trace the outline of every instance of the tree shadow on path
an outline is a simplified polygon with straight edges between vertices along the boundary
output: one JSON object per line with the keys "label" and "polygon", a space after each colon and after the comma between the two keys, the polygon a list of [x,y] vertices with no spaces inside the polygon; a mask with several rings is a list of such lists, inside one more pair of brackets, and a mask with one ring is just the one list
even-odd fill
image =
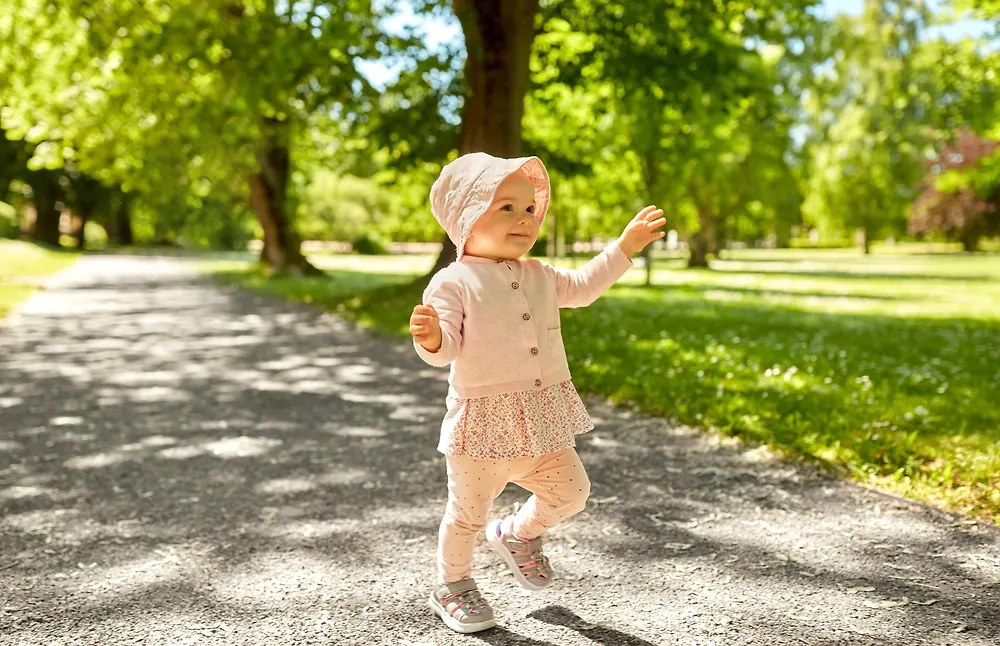
{"label": "tree shadow on path", "polygon": [[[311,308],[239,290],[226,290],[190,273],[182,262],[85,256],[76,279],[39,294],[0,337],[0,633],[26,645],[78,640],[81,644],[128,644],[158,633],[179,642],[261,643],[398,644],[402,641],[466,644],[421,605],[432,580],[435,537],[446,494],[444,464],[435,448],[446,389],[445,372],[426,369],[408,344],[377,337]],[[503,625],[480,639],[497,644],[611,644],[684,643],[684,635],[756,637],[763,644],[779,618],[783,633],[817,644],[922,643],[961,623],[968,626],[951,641],[966,646],[991,644],[990,627],[1000,625],[997,596],[1000,568],[998,532],[937,511],[835,481],[769,456],[591,400],[588,405],[599,427],[577,445],[595,486],[587,512],[549,535],[547,547],[561,581],[543,595],[529,595],[516,587],[487,549],[477,556],[477,577]],[[512,485],[496,503],[494,516],[509,511],[525,495]],[[879,607],[907,596],[906,606]]]}

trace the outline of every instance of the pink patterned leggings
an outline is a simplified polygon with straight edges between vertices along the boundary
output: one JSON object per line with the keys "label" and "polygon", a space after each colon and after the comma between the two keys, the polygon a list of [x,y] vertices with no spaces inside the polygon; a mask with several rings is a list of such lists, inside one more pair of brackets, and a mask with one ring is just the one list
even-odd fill
{"label": "pink patterned leggings", "polygon": [[478,534],[485,526],[493,502],[510,481],[531,492],[531,496],[513,518],[513,532],[521,538],[532,539],[583,510],[590,492],[590,482],[580,458],[573,448],[540,456],[506,460],[479,460],[464,456],[447,456],[449,499],[439,532],[438,555],[438,578],[440,583],[452,583],[471,576],[473,555]]}

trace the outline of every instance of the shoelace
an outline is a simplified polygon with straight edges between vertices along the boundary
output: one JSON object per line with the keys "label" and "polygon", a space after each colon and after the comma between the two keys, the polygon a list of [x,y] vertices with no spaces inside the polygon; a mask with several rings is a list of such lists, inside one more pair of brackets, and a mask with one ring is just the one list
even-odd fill
{"label": "shoelace", "polygon": [[511,550],[515,557],[516,562],[518,556],[527,557],[527,560],[518,564],[518,568],[529,578],[531,574],[535,574],[543,578],[547,578],[547,572],[549,569],[549,563],[547,557],[541,553],[540,546],[533,549],[528,548],[529,543],[523,542],[516,539],[508,541],[516,548],[522,548]]}
{"label": "shoelace", "polygon": [[448,604],[455,600],[459,601],[458,605],[448,611],[452,616],[459,610],[465,610],[466,614],[479,614],[485,609],[486,603],[479,590],[470,590],[466,592],[450,595],[441,599],[441,605],[447,609]]}

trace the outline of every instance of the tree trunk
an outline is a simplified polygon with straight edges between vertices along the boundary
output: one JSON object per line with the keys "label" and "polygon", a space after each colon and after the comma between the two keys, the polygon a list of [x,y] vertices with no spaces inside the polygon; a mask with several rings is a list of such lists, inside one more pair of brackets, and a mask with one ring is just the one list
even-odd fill
{"label": "tree trunk", "polygon": [[131,226],[130,211],[130,199],[125,193],[120,193],[117,198],[113,199],[108,219],[108,242],[115,245],[126,246],[133,244],[133,234]]}
{"label": "tree trunk", "polygon": [[688,263],[688,268],[709,268],[708,258],[709,248],[708,243],[703,228],[690,239],[690,253]]}
{"label": "tree trunk", "polygon": [[42,170],[32,174],[30,181],[33,196],[32,200],[36,211],[36,216],[32,236],[35,241],[59,247],[60,243],[59,221],[61,213],[56,204],[60,198],[60,188],[57,175],[54,171]]}
{"label": "tree trunk", "polygon": [[270,118],[262,122],[262,141],[257,150],[258,171],[250,177],[250,202],[256,216],[264,231],[264,242],[260,259],[273,272],[286,272],[296,275],[324,275],[321,271],[309,263],[300,251],[300,241],[286,213],[287,182],[289,173],[288,125]]}
{"label": "tree trunk", "polygon": [[967,230],[961,235],[960,239],[964,251],[969,252],[976,252],[978,249],[980,235],[978,231],[971,231]]}
{"label": "tree trunk", "polygon": [[[651,152],[647,151],[642,157],[642,163],[643,177],[646,187],[647,199],[647,203],[651,205],[656,204],[656,186],[658,185],[659,177],[658,168],[656,164],[656,160]],[[645,286],[652,286],[653,257],[652,255],[653,243],[651,243],[645,247],[642,253],[646,269]]]}
{"label": "tree trunk", "polygon": [[709,268],[708,256],[711,252],[717,254],[718,250],[717,235],[717,220],[714,209],[712,196],[703,196],[693,189],[693,183],[690,193],[695,199],[698,214],[699,230],[689,239],[690,253],[688,264],[688,268]]}
{"label": "tree trunk", "polygon": [[131,226],[131,201],[127,198],[123,198],[117,217],[118,235],[119,244],[128,246],[134,244],[133,230]]}
{"label": "tree trunk", "polygon": [[863,246],[865,256],[870,255],[871,251],[870,239],[869,230],[867,226],[862,226]]}
{"label": "tree trunk", "polygon": [[[467,92],[462,114],[462,125],[459,143],[459,153],[484,152],[501,157],[516,157],[522,155],[521,124],[524,108],[524,99],[529,83],[529,63],[534,34],[534,22],[540,0],[453,0],[453,8],[462,26],[465,37],[467,54],[465,73]],[[429,275],[432,275],[455,260],[457,254],[453,243],[444,235],[442,250]]]}
{"label": "tree trunk", "polygon": [[85,228],[89,218],[89,210],[81,209],[79,214],[80,222],[79,229],[75,232],[75,236],[77,243],[77,249],[81,251],[85,250],[86,244],[86,239]]}
{"label": "tree trunk", "polygon": [[79,177],[72,183],[75,199],[72,208],[79,219],[79,227],[74,233],[78,250],[83,251],[86,246],[86,234],[85,230],[87,222],[91,220],[100,203],[107,194],[103,186],[97,181],[87,177]]}

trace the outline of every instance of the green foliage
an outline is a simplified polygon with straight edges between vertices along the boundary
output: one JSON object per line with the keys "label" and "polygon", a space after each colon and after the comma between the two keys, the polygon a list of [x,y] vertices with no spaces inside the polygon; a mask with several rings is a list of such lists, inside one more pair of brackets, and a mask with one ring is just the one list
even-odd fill
{"label": "green foliage", "polygon": [[85,235],[87,247],[91,249],[107,247],[108,242],[108,237],[107,230],[101,225],[96,222],[88,221],[85,225]]}
{"label": "green foliage", "polygon": [[995,74],[997,53],[970,38],[957,42],[927,39],[925,28],[932,18],[921,0],[898,2],[869,2],[860,18],[843,17],[824,31],[820,46],[816,48],[814,73],[809,90],[807,109],[812,134],[807,147],[810,159],[805,210],[810,222],[819,227],[825,236],[850,235],[856,227],[865,227],[870,237],[903,233],[910,205],[917,194],[931,154],[967,126],[982,128],[998,118],[997,93],[1000,83]]}
{"label": "green foliage", "polygon": [[20,234],[20,225],[17,210],[12,206],[4,202],[0,202],[0,238],[17,238]]}
{"label": "green foliage", "polygon": [[[779,231],[785,239],[790,225],[799,221],[800,192],[789,165],[790,135],[797,91],[791,80],[792,45],[811,29],[815,19],[806,11],[814,2],[774,3],[726,4],[637,2],[626,5],[568,1],[547,3],[532,65],[535,88],[529,96],[525,121],[526,140],[553,164],[558,181],[559,227],[573,238],[617,235],[622,222],[644,204],[657,203],[667,210],[669,225],[692,237],[705,230],[710,245],[717,245],[719,234],[734,239],[762,237]],[[666,22],[672,28],[662,31],[647,26]]]}
{"label": "green foliage", "polygon": [[295,139],[298,129],[308,127],[316,114],[336,115],[339,129],[374,96],[354,65],[361,58],[378,55],[374,48],[381,37],[374,25],[375,16],[367,0],[351,0],[332,8],[324,3],[283,3],[266,0],[234,4],[223,0],[136,3],[119,0],[97,4],[80,0],[53,5],[43,0],[18,0],[0,22],[0,68],[12,82],[0,92],[3,125],[14,136],[37,144],[31,163],[37,167],[59,168],[67,161],[109,185],[119,185],[153,215],[151,239],[225,247],[243,244],[251,228],[247,211],[248,175],[258,168],[257,152],[267,124],[278,124]]}
{"label": "green foliage", "polygon": [[365,255],[387,255],[389,252],[387,248],[387,243],[377,236],[370,234],[363,234],[352,240],[352,246],[354,253]]}
{"label": "green foliage", "polygon": [[970,10],[973,11],[973,15],[981,19],[996,21],[1000,27],[1000,0],[952,0],[952,3],[957,10],[962,11]]}
{"label": "green foliage", "polygon": [[976,251],[981,238],[1000,234],[1000,142],[987,140],[967,131],[962,133],[955,143],[939,152],[926,186],[914,203],[908,227],[910,233],[924,234],[930,232],[937,232],[952,240],[960,240],[967,251]]}
{"label": "green foliage", "polygon": [[390,193],[381,190],[371,181],[349,176],[340,176],[330,171],[321,169],[315,172],[304,190],[299,206],[299,229],[307,239],[349,241],[378,225],[381,218],[390,208]]}

